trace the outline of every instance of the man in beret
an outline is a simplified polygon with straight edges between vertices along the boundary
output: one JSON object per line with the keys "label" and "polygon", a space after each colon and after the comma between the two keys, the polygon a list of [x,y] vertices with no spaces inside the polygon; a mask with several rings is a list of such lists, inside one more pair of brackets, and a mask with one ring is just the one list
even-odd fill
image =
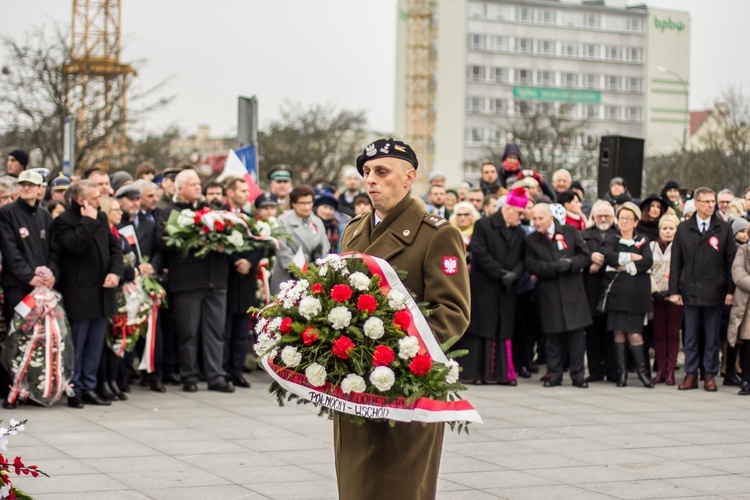
{"label": "man in beret", "polygon": [[17,178],[21,172],[25,170],[29,162],[29,156],[27,152],[17,148],[9,153],[6,166],[7,170],[7,175]]}
{"label": "man in beret", "polygon": [[[357,159],[357,168],[364,179],[374,210],[355,217],[346,228],[342,237],[342,252],[361,252],[387,259],[393,266],[408,272],[403,284],[416,296],[416,302],[426,302],[431,312],[426,321],[439,343],[463,334],[470,320],[469,283],[462,238],[458,230],[444,219],[428,214],[420,202],[412,198],[411,189],[417,177],[418,160],[412,148],[405,143],[391,139],[380,139],[368,145]],[[368,421],[361,425],[352,422],[347,415],[337,414],[334,419],[334,440],[339,499],[344,500],[363,500],[400,498],[418,500],[435,498],[445,424],[397,423],[392,428],[388,423]]]}
{"label": "man in beret", "polygon": [[272,167],[268,174],[269,186],[269,191],[276,196],[278,205],[277,208],[277,217],[291,208],[289,197],[292,189],[292,181],[291,168],[286,165],[277,165]]}

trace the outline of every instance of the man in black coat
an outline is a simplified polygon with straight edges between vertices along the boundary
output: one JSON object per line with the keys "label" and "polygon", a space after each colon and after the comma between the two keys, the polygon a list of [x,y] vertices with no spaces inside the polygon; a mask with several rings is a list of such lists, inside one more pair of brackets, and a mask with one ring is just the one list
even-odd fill
{"label": "man in black coat", "polygon": [[57,255],[60,272],[58,286],[63,298],[66,312],[70,323],[75,355],[73,382],[74,395],[68,397],[68,406],[79,408],[84,404],[108,405],[112,402],[102,400],[96,393],[98,367],[105,341],[104,337],[109,318],[116,313],[117,305],[115,292],[123,274],[124,264],[120,242],[110,231],[106,215],[99,210],[101,192],[91,180],[82,180],[69,187],[71,205],[53,221],[50,238],[53,250]]}
{"label": "man in black coat", "polygon": [[[19,174],[19,196],[16,201],[5,205],[0,210],[0,248],[3,258],[2,282],[4,293],[4,317],[6,324],[10,325],[16,305],[36,287],[52,288],[55,283],[56,266],[53,261],[48,238],[52,222],[52,216],[37,204],[37,189],[43,182],[43,177],[37,172],[25,170]],[[0,396],[6,397],[11,382],[10,375],[0,366]],[[6,401],[3,406],[9,409],[15,405]],[[50,269],[46,273],[42,268]]]}
{"label": "man in black coat", "polygon": [[715,215],[716,195],[710,188],[702,187],[695,190],[694,197],[696,211],[693,217],[678,226],[672,247],[669,282],[670,302],[684,306],[684,316],[685,328],[683,344],[685,355],[685,379],[678,387],[679,391],[698,388],[697,376],[699,357],[699,335],[706,335],[702,361],[705,372],[704,389],[711,392],[718,390],[714,379],[719,370],[719,332],[723,305],[731,305],[734,288],[731,272],[731,268],[736,251],[732,227]]}
{"label": "man in black coat", "polygon": [[592,262],[588,268],[584,270],[584,285],[586,290],[590,312],[592,316],[592,324],[586,327],[586,349],[588,362],[589,376],[587,380],[591,382],[604,380],[605,376],[610,381],[617,381],[617,366],[614,350],[614,340],[612,332],[607,329],[607,315],[596,312],[596,306],[604,291],[605,285],[604,257],[603,253],[604,241],[610,234],[617,234],[617,229],[614,224],[615,218],[614,208],[608,202],[601,200],[594,204],[592,211],[594,225],[582,231],[581,235],[591,254]]}
{"label": "man in black coat", "polygon": [[168,289],[173,310],[178,343],[180,372],[184,392],[196,392],[199,375],[198,344],[200,340],[203,357],[203,367],[208,383],[208,389],[221,392],[234,392],[234,385],[226,380],[223,363],[224,336],[229,264],[225,253],[214,251],[200,259],[193,254],[184,255],[180,250],[167,246],[164,238],[167,221],[173,211],[179,212],[185,209],[199,210],[209,205],[202,199],[200,179],[194,170],[182,170],[175,179],[176,192],[175,200],[161,212],[157,227],[157,234],[168,270]]}
{"label": "man in black coat", "polygon": [[470,274],[471,298],[471,321],[466,333],[459,342],[461,347],[469,350],[469,354],[462,360],[463,378],[473,379],[477,384],[492,381],[504,385],[517,385],[517,378],[510,350],[514,327],[516,296],[516,283],[523,273],[523,254],[525,234],[519,223],[528,201],[523,188],[508,194],[504,207],[492,215],[476,221],[469,248],[472,259]]}
{"label": "man in black coat", "polygon": [[590,253],[579,233],[574,227],[556,224],[547,204],[541,203],[532,208],[532,221],[537,232],[527,235],[525,242],[525,264],[528,273],[537,279],[535,289],[543,333],[547,334],[546,343],[549,379],[544,383],[545,388],[561,385],[563,370],[562,350],[563,342],[567,343],[568,348],[570,373],[574,386],[582,388],[589,387],[584,377],[585,328],[592,322],[582,278],[584,269],[591,264]]}

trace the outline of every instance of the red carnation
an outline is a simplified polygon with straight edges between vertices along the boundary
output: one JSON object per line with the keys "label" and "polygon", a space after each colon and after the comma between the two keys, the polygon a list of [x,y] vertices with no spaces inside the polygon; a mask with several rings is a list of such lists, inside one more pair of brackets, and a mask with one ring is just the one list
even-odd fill
{"label": "red carnation", "polygon": [[210,232],[210,228],[207,226],[202,226],[201,229],[204,233],[208,233]]}
{"label": "red carnation", "polygon": [[225,222],[226,227],[232,228],[233,226],[234,228],[234,222],[232,220],[226,219]]}
{"label": "red carnation", "polygon": [[377,302],[374,296],[369,294],[363,294],[359,296],[356,307],[359,311],[366,312],[371,314],[376,310],[377,306]]}
{"label": "red carnation", "polygon": [[194,217],[194,224],[196,225],[200,223],[202,216],[202,214],[198,213],[196,213]]}
{"label": "red carnation", "polygon": [[411,321],[409,314],[406,310],[399,310],[394,315],[393,324],[405,331],[409,328]]}
{"label": "red carnation", "polygon": [[420,377],[424,375],[429,372],[432,366],[432,362],[428,354],[419,354],[414,357],[409,366],[410,369],[413,374]]}
{"label": "red carnation", "polygon": [[301,336],[303,342],[305,346],[309,346],[313,344],[319,337],[319,330],[312,326],[307,326],[303,331]]}
{"label": "red carnation", "polygon": [[332,349],[332,353],[337,357],[341,359],[348,359],[351,352],[355,347],[355,345],[348,336],[340,336],[337,340],[333,342]]}
{"label": "red carnation", "polygon": [[218,232],[222,232],[224,229],[224,223],[221,221],[220,220],[216,220],[215,222],[214,220],[214,229]]}
{"label": "red carnation", "polygon": [[284,317],[281,323],[279,328],[282,333],[283,334],[287,334],[291,332],[292,330],[293,320],[289,317]]}
{"label": "red carnation", "polygon": [[377,367],[380,366],[388,366],[394,361],[395,357],[395,353],[389,346],[385,345],[379,345],[375,350],[373,356],[373,365]]}
{"label": "red carnation", "polygon": [[314,283],[311,288],[312,293],[318,295],[323,293],[324,291],[322,284],[318,283]]}
{"label": "red carnation", "polygon": [[342,303],[346,301],[351,298],[353,292],[351,288],[347,285],[340,284],[338,285],[334,285],[331,291],[330,295],[333,300],[337,302]]}

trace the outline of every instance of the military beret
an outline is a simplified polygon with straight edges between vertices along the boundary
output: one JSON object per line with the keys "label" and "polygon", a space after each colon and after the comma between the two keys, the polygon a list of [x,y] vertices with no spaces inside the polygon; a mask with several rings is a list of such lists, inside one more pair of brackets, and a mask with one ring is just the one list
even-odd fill
{"label": "military beret", "polygon": [[138,187],[131,184],[126,185],[122,186],[117,190],[115,194],[115,198],[119,199],[120,198],[126,197],[130,199],[139,199],[141,196],[141,191]]}
{"label": "military beret", "polygon": [[363,165],[369,160],[386,157],[398,158],[406,161],[410,163],[417,169],[418,165],[417,157],[413,149],[406,143],[389,138],[390,139],[380,139],[373,142],[366,147],[361,155],[357,156],[356,166],[359,173],[363,176]]}
{"label": "military beret", "polygon": [[274,194],[266,192],[259,195],[254,201],[254,205],[256,209],[271,206],[277,206],[278,202],[277,198]]}

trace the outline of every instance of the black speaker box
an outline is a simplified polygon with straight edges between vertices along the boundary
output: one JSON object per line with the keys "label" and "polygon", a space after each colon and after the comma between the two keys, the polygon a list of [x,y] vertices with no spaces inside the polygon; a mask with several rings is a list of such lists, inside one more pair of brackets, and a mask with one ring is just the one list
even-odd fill
{"label": "black speaker box", "polygon": [[621,136],[604,136],[601,138],[598,169],[598,198],[603,198],[609,191],[610,180],[615,177],[621,177],[625,180],[628,189],[634,198],[641,198],[641,190],[643,175],[644,145],[644,139]]}

